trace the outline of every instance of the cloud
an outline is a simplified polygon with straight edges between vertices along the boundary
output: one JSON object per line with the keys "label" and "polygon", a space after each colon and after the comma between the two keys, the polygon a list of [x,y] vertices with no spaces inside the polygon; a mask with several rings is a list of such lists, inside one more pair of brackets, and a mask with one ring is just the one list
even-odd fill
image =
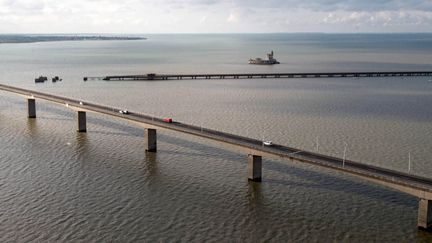
{"label": "cloud", "polygon": [[432,1],[428,0],[306,0],[269,0],[265,1],[261,0],[232,0],[238,6],[250,6],[258,8],[266,8],[305,9],[316,11],[336,11],[340,10],[347,11],[387,11],[410,10],[432,11]]}
{"label": "cloud", "polygon": [[31,32],[35,33],[54,32],[118,32],[122,33],[169,32],[315,32],[321,32],[384,31],[402,31],[431,32],[432,20],[432,0],[307,0],[120,0],[0,0],[0,32]]}
{"label": "cloud", "polygon": [[384,27],[393,26],[413,26],[430,25],[432,21],[432,12],[416,11],[405,11],[401,12],[391,11],[367,12],[363,11],[361,12],[350,12],[334,13],[330,13],[322,19],[322,24],[344,24],[358,27],[361,26],[380,26]]}
{"label": "cloud", "polygon": [[227,22],[230,23],[238,23],[239,21],[238,15],[235,13],[230,13],[230,14],[227,19]]}
{"label": "cloud", "polygon": [[199,22],[202,24],[204,24],[207,20],[207,16],[203,16],[203,18],[202,16]]}
{"label": "cloud", "polygon": [[4,1],[0,1],[0,10],[3,14],[18,13],[23,15],[26,14],[42,14],[45,7],[45,2],[41,0],[2,0]]}

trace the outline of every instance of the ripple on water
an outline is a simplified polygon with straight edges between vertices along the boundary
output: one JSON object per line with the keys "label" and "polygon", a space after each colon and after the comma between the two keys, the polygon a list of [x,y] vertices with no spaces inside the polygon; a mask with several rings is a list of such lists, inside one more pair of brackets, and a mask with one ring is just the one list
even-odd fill
{"label": "ripple on water", "polygon": [[[376,241],[406,241],[429,239],[428,235],[418,235],[416,227],[417,200],[412,198],[333,171],[299,163],[264,159],[263,183],[248,182],[246,178],[246,155],[228,151],[197,138],[164,131],[158,133],[158,154],[143,152],[143,129],[95,115],[88,116],[88,134],[76,134],[75,129],[74,113],[55,106],[41,103],[37,120],[28,120],[19,98],[8,97],[0,100],[0,141],[3,146],[0,167],[0,205],[3,210],[0,214],[0,242],[19,241],[103,242],[152,241],[284,241],[348,241],[353,242]],[[269,110],[266,117],[270,122],[261,127],[260,119],[248,124],[247,119],[258,115],[270,106],[256,102],[254,110],[241,112],[236,116],[231,116],[238,107],[234,105],[214,108],[215,114],[226,117],[226,124],[206,120],[213,128],[224,127],[228,131],[239,131],[260,139],[262,130],[268,131],[271,126],[277,133],[268,132],[264,135],[285,144],[314,149],[315,133],[320,137],[320,150],[340,155],[340,148],[345,140],[350,141],[348,158],[360,158],[392,168],[403,168],[404,164],[395,159],[406,153],[377,155],[381,150],[392,151],[410,145],[429,124],[404,122],[372,123],[368,118],[321,116],[317,122],[323,127],[310,126],[317,118],[307,114],[290,113],[289,117],[278,114],[279,110]],[[409,127],[405,141],[399,141],[394,133]],[[261,95],[248,90],[238,92],[257,100]],[[360,136],[347,136],[352,129],[362,131]],[[427,170],[427,165],[415,164],[415,170]],[[425,147],[413,151],[415,159]],[[388,140],[397,140],[393,143],[384,143]]]}

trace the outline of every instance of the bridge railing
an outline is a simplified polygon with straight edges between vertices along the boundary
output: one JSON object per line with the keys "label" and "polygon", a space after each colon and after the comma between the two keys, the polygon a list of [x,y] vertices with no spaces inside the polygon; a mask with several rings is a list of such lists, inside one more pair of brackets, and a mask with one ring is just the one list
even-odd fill
{"label": "bridge railing", "polygon": [[[255,139],[198,126],[182,123],[176,123],[172,124],[164,122],[162,118],[147,115],[133,112],[129,115],[125,116],[118,113],[119,108],[86,101],[82,103],[83,109],[96,108],[94,111],[122,117],[140,122],[144,122],[138,119],[145,119],[147,123],[171,129],[188,133],[194,132],[196,135],[201,134],[200,136],[233,144],[242,145],[242,146],[278,155],[282,157],[287,157],[301,160],[307,162],[313,162],[317,164],[330,165],[334,168],[343,168],[343,166],[359,169],[377,172],[383,175],[395,176],[420,183],[432,184],[432,180],[430,179],[392,170],[382,168],[362,163],[354,162],[346,159],[344,164],[342,159],[330,156],[288,147],[276,144],[272,146],[263,146],[262,141]],[[80,107],[82,101],[65,97],[43,93],[36,91],[32,91],[0,84],[1,89],[20,94],[25,95],[38,97],[58,103],[65,104],[69,103],[76,107]],[[349,168],[344,169],[349,171]]]}

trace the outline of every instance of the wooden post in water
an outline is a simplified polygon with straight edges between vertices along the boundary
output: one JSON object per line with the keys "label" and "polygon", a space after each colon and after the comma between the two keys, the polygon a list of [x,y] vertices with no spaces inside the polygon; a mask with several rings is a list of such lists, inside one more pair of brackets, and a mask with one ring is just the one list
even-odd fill
{"label": "wooden post in water", "polygon": [[156,152],[157,150],[157,136],[156,129],[146,129],[145,136],[145,143],[146,141],[145,147],[146,145],[145,150],[149,152]]}
{"label": "wooden post in water", "polygon": [[419,203],[418,214],[418,228],[424,229],[428,229],[432,224],[432,201],[430,200],[424,199],[420,199]]}
{"label": "wooden post in water", "polygon": [[34,98],[29,98],[27,99],[28,103],[28,118],[36,118],[36,103]]}
{"label": "wooden post in water", "polygon": [[86,132],[86,112],[82,111],[78,111],[77,116],[78,127],[77,131],[80,132]]}
{"label": "wooden post in water", "polygon": [[252,181],[261,181],[262,179],[262,157],[257,155],[248,154],[248,179]]}

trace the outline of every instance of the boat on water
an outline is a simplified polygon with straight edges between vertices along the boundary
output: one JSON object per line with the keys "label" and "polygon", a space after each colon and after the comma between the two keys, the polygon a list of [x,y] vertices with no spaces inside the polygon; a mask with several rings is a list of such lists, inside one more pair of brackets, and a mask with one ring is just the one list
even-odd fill
{"label": "boat on water", "polygon": [[39,76],[41,77],[35,78],[35,83],[42,83],[48,80],[48,78],[44,76]]}
{"label": "boat on water", "polygon": [[274,53],[272,50],[270,54],[269,52],[267,55],[267,60],[259,58],[252,59],[249,59],[248,63],[250,64],[267,65],[280,64],[274,57]]}
{"label": "boat on water", "polygon": [[63,80],[58,77],[59,76],[54,76],[56,77],[52,78],[52,82],[62,81]]}

